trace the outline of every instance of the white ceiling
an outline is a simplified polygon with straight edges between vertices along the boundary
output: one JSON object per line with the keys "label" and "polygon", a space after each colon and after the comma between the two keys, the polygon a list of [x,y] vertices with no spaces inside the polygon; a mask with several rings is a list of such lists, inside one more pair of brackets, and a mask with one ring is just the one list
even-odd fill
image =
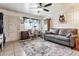
{"label": "white ceiling", "polygon": [[[37,7],[38,3],[0,3],[0,8],[1,8],[14,11],[21,12],[28,13],[36,15],[43,15],[41,16],[52,14],[53,12],[57,12],[60,8],[61,11],[60,7],[64,7],[66,9],[74,5],[75,4],[66,4],[62,3],[64,4],[59,3],[55,3],[55,5],[53,2],[51,6],[45,8],[51,11],[49,12],[44,11],[41,9],[37,9]],[[38,13],[38,10],[40,10],[40,13]],[[45,4],[44,2],[43,6]],[[35,9],[32,9],[33,8]]]}
{"label": "white ceiling", "polygon": [[[42,9],[37,9],[38,3],[0,3],[0,8],[9,10],[21,12],[27,13],[36,14],[37,16],[37,12],[38,10],[42,11]],[[32,10],[32,8],[33,8],[33,9]]]}

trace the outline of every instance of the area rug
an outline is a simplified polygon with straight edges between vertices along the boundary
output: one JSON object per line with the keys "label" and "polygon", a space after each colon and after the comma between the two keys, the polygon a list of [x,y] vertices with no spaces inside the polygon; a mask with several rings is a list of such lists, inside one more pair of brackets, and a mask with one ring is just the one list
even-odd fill
{"label": "area rug", "polygon": [[68,47],[54,43],[47,41],[43,40],[45,39],[40,38],[36,38],[33,40],[29,40],[29,39],[22,41],[20,41],[21,45],[23,48],[27,56],[73,56],[71,55],[75,56],[79,56],[79,52],[72,49]]}

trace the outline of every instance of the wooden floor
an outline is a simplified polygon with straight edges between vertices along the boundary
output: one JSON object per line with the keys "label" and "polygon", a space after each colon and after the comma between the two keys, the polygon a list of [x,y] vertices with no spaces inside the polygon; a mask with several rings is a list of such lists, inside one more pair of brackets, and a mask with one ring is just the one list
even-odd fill
{"label": "wooden floor", "polygon": [[0,56],[25,56],[26,55],[19,42],[15,41],[17,42],[10,42],[6,43],[2,51],[1,50],[0,48]]}

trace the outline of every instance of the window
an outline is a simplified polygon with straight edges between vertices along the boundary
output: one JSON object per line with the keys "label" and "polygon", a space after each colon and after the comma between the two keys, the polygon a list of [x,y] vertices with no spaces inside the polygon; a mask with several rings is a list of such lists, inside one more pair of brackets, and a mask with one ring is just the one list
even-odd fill
{"label": "window", "polygon": [[40,28],[40,21],[39,20],[29,19],[25,19],[24,24],[25,28],[24,26],[25,30],[31,29],[34,30],[39,30]]}
{"label": "window", "polygon": [[24,23],[25,27],[26,30],[31,29],[32,29],[31,23],[28,21],[31,19],[26,19]]}

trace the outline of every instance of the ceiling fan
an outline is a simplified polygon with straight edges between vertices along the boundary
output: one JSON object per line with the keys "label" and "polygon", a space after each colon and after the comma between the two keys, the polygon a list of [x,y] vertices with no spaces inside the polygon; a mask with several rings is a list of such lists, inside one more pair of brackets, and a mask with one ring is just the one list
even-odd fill
{"label": "ceiling fan", "polygon": [[45,5],[42,3],[38,3],[36,8],[30,8],[33,9],[40,9],[40,8],[45,11],[48,12],[49,12],[49,10],[45,8],[51,6],[53,4],[51,3],[45,4]]}
{"label": "ceiling fan", "polygon": [[52,3],[49,3],[45,5],[42,4],[44,3],[39,3],[39,4],[38,8],[42,8],[44,11],[49,12],[49,10],[44,7],[47,7],[52,5]]}

